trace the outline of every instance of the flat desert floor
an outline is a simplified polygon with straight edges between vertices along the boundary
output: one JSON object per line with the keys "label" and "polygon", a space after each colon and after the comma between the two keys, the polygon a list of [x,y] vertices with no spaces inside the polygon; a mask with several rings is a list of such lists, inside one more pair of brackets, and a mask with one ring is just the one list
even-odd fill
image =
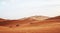
{"label": "flat desert floor", "polygon": [[44,24],[37,26],[33,26],[27,27],[29,26],[25,27],[15,27],[11,28],[7,27],[2,27],[1,25],[0,29],[0,33],[60,33],[60,23],[47,23],[49,24]]}

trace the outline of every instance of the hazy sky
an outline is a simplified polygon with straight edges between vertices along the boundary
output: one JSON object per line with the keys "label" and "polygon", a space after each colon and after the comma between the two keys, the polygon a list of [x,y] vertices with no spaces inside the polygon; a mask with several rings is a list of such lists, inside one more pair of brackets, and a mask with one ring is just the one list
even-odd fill
{"label": "hazy sky", "polygon": [[55,16],[60,15],[60,0],[0,0],[0,18],[6,18],[10,19],[21,18],[34,15],[38,15],[51,16]]}

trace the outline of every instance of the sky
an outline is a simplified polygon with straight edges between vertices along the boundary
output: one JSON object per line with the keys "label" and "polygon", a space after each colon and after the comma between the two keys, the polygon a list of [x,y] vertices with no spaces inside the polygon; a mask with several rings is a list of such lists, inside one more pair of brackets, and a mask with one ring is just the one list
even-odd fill
{"label": "sky", "polygon": [[0,0],[0,18],[15,19],[19,18],[17,19],[30,16],[38,15],[49,16],[51,16],[52,17],[60,15],[60,0]]}

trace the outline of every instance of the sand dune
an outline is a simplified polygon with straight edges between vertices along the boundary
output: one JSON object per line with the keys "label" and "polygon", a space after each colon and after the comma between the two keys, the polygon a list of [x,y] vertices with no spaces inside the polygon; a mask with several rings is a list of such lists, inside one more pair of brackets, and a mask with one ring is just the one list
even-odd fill
{"label": "sand dune", "polygon": [[31,18],[32,19],[27,18],[29,19],[17,20],[9,20],[2,22],[0,22],[0,33],[60,33],[60,16],[58,16],[56,17],[48,18],[41,21],[39,20],[41,19],[37,20],[35,18],[35,20]]}
{"label": "sand dune", "polygon": [[0,22],[0,26],[9,26],[7,27],[14,26],[19,25],[21,25],[19,26],[24,25],[37,22],[40,21],[47,19],[49,17],[43,16],[33,16],[25,18],[14,20],[7,20]]}

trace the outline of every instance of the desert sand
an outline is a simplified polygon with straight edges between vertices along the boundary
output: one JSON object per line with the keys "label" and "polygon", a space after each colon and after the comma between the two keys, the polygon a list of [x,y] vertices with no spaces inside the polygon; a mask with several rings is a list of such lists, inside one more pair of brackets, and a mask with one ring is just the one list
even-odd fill
{"label": "desert sand", "polygon": [[60,16],[53,17],[49,18],[50,17],[45,17],[41,16],[43,17],[42,19],[40,15],[40,17],[37,17],[33,16],[35,17],[30,17],[21,19],[15,20],[2,20],[0,23],[0,33],[60,33]]}

